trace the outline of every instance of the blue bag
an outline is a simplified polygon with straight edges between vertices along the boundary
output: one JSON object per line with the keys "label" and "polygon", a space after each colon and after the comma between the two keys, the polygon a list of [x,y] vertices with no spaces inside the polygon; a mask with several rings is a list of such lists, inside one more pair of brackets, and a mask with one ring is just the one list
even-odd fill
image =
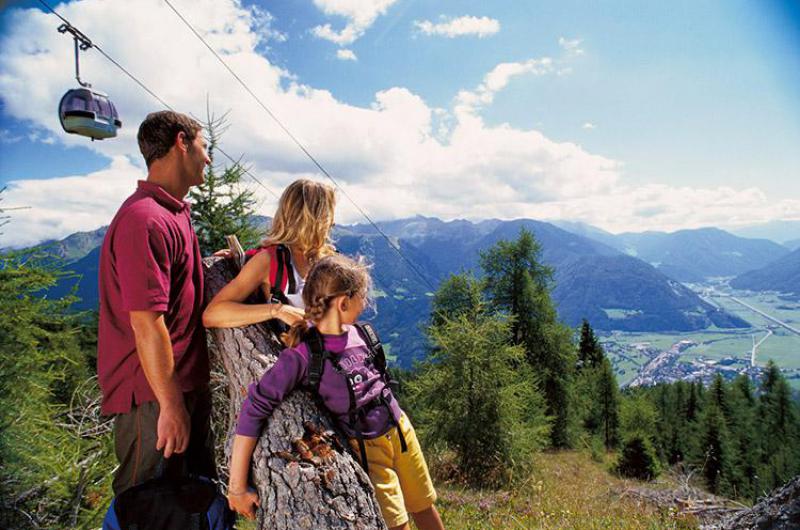
{"label": "blue bag", "polygon": [[186,476],[177,478],[156,478],[130,488],[119,494],[112,502],[103,521],[103,530],[232,530],[236,515],[228,508],[227,500],[219,493],[215,484],[206,478]]}

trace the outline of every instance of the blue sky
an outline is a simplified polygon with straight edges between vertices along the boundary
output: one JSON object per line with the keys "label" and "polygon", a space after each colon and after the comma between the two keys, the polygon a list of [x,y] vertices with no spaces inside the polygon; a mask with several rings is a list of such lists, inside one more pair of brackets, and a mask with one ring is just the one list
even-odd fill
{"label": "blue sky", "polygon": [[[206,2],[174,2],[208,36],[226,33],[219,21],[231,17],[234,53],[260,60],[271,74],[261,80],[253,66],[250,80],[283,120],[379,219],[420,214],[470,218],[518,216],[579,219],[613,231],[746,225],[782,219],[800,219],[800,148],[800,6],[795,2],[533,2],[411,1],[407,0],[226,2],[227,10]],[[4,47],[0,63],[6,82],[0,85],[0,183],[10,185],[6,203],[51,209],[37,228],[36,211],[20,221],[16,243],[100,224],[114,210],[114,193],[91,200],[99,215],[75,220],[74,210],[63,210],[53,193],[87,175],[134,173],[141,167],[131,135],[146,111],[158,106],[102,59],[82,59],[84,76],[114,97],[129,134],[127,138],[92,144],[64,135],[46,114],[55,114],[57,95],[72,83],[71,41],[56,34],[57,19],[36,16],[37,2],[12,2],[0,16]],[[124,33],[101,29],[102,20],[126,19],[124,4],[83,0],[56,7],[103,47],[188,112],[200,113],[197,102],[208,94],[217,110],[234,108],[231,147],[249,158],[275,190],[296,177],[314,173],[269,126],[269,120],[213,59],[160,2],[149,2],[164,49],[146,40],[146,13],[139,13]],[[33,89],[28,109],[19,88],[36,81],[37,46],[54,56],[41,70],[47,89]],[[468,15],[489,29],[483,37],[469,31],[446,35],[448,24]],[[501,64],[516,65],[496,88],[480,91]],[[195,79],[170,65],[184,60],[201,63],[204,74]],[[459,112],[459,94],[483,94],[486,99]],[[464,198],[446,197],[454,182],[464,182]],[[40,203],[33,180],[52,182]],[[132,180],[113,181],[122,197]],[[441,28],[441,34],[425,34],[421,22]],[[400,199],[401,205],[380,202],[387,195]],[[416,142],[412,137],[421,126],[426,139]],[[191,86],[192,95],[173,90],[175,86]],[[478,157],[468,149],[477,145],[487,150]],[[358,218],[343,205],[344,221]],[[355,30],[351,37],[336,34],[348,26]],[[385,107],[376,94],[391,92]],[[314,29],[330,24],[329,37]],[[355,61],[336,58],[345,49]],[[343,131],[354,143],[340,141]]]}

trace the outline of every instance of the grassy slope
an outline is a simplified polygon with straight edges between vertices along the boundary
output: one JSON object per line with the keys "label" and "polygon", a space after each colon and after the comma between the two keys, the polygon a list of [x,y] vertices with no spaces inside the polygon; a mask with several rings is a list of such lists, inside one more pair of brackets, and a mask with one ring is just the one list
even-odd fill
{"label": "grassy slope", "polygon": [[[604,464],[596,463],[585,453],[569,451],[542,454],[536,460],[534,473],[516,489],[505,491],[476,491],[450,485],[437,484],[439,499],[437,503],[447,529],[526,529],[530,528],[575,529],[649,529],[697,528],[697,521],[681,516],[665,508],[658,508],[622,495],[630,487],[644,487],[644,483],[620,479],[607,472]],[[676,486],[666,478],[658,484],[652,484],[653,488]]]}

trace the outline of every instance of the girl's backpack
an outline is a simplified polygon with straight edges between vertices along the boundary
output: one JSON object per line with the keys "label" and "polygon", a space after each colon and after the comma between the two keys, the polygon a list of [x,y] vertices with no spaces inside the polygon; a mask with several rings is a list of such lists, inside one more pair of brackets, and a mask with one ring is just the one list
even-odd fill
{"label": "girl's backpack", "polygon": [[326,361],[344,378],[348,389],[350,400],[348,415],[348,425],[355,434],[359,445],[361,465],[368,474],[368,465],[364,438],[359,426],[359,421],[363,420],[370,409],[379,406],[386,407],[400,442],[402,452],[407,452],[407,444],[399,424],[399,418],[393,414],[390,404],[393,395],[399,389],[392,379],[387,366],[384,349],[376,331],[369,322],[358,322],[353,324],[369,349],[369,357],[364,361],[369,365],[374,366],[380,374],[385,384],[384,391],[373,400],[357,407],[354,387],[356,382],[352,380],[338,364],[333,355],[325,349],[322,336],[316,327],[310,327],[304,340],[307,344],[310,352],[308,377],[309,389],[315,397],[320,408],[327,411],[324,403],[319,395],[319,388]]}

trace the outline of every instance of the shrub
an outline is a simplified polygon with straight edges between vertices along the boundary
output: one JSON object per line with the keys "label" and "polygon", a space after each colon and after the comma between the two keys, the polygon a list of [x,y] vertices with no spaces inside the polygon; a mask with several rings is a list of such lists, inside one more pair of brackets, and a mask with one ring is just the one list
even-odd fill
{"label": "shrub", "polygon": [[660,465],[654,448],[649,438],[640,434],[636,434],[627,439],[623,445],[622,452],[617,465],[616,470],[620,475],[627,477],[636,478],[640,480],[651,480],[659,475],[660,471]]}

